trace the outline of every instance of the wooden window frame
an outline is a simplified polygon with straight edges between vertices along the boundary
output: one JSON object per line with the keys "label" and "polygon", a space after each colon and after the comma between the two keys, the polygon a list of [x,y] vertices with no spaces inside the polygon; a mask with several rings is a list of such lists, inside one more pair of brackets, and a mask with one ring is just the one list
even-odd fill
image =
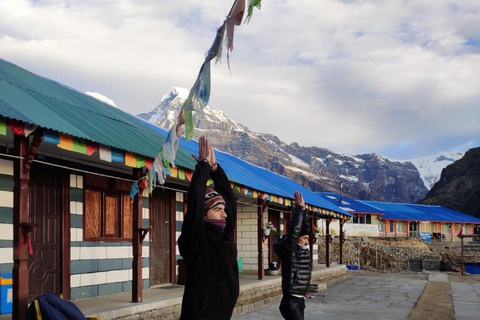
{"label": "wooden window frame", "polygon": [[[125,230],[124,220],[125,221],[125,212],[124,197],[129,197],[129,193],[124,191],[108,189],[92,186],[84,186],[84,201],[83,212],[84,216],[83,223],[83,241],[126,242],[124,241],[132,242],[131,230]],[[100,207],[99,236],[87,236],[86,231],[86,224],[88,215],[87,211],[89,207],[87,203],[87,199],[86,195],[87,191],[100,192]],[[107,234],[107,210],[107,199],[110,198],[116,198],[116,203],[117,207],[115,211],[116,224],[113,233]],[[133,214],[133,200],[131,202],[130,214]],[[130,237],[125,235],[130,232]],[[130,217],[130,221],[132,222],[132,217]]]}

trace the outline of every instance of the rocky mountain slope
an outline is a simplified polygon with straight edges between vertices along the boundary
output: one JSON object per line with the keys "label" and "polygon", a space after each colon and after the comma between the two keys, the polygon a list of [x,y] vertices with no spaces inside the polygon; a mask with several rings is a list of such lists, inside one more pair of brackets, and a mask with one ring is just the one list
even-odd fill
{"label": "rocky mountain slope", "polygon": [[[207,134],[215,148],[227,152],[252,163],[288,177],[314,191],[328,191],[339,192],[340,182],[343,182],[343,193],[353,198],[400,202],[415,202],[423,198],[427,191],[416,167],[410,162],[403,163],[398,161],[393,161],[375,154],[366,154],[358,155],[338,154],[324,148],[312,147],[303,147],[296,143],[286,144],[274,135],[253,132],[243,125],[236,123],[220,110],[213,110],[207,106],[204,110],[194,115],[195,129],[195,140],[202,134]],[[174,88],[164,95],[156,108],[150,112],[137,115],[163,128],[169,129],[173,124],[184,101],[188,95],[188,90],[180,88]]]}
{"label": "rocky mountain slope", "polygon": [[474,148],[467,151],[463,157],[448,166],[442,171],[440,179],[428,193],[422,203],[429,204],[437,204],[445,207],[472,215],[480,218],[480,148]]}

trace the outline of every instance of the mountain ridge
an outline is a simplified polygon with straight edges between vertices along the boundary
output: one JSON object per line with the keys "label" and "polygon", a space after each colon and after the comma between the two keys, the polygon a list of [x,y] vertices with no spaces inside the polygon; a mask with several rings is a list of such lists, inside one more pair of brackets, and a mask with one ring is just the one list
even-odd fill
{"label": "mountain ridge", "polygon": [[[251,131],[244,125],[237,123],[222,111],[217,109],[211,109],[208,105],[202,110],[194,114],[195,139],[204,134],[209,136],[214,147],[257,165],[288,177],[314,191],[326,191],[339,192],[340,182],[344,182],[342,192],[354,198],[383,201],[406,202],[416,202],[424,198],[428,191],[425,185],[436,178],[434,174],[429,178],[421,177],[419,171],[412,161],[402,161],[392,160],[374,153],[354,155],[346,154],[338,154],[328,149],[319,147],[305,147],[295,142],[287,144],[274,135],[266,133],[259,133]],[[183,103],[188,96],[188,89],[175,87],[163,96],[160,102],[152,111],[139,114],[138,116],[158,126],[168,130],[174,123]],[[424,168],[435,162],[424,160]],[[446,158],[450,157],[450,162],[454,157],[447,155],[442,155]],[[429,168],[424,170],[431,173]],[[440,163],[441,158],[436,164]]]}

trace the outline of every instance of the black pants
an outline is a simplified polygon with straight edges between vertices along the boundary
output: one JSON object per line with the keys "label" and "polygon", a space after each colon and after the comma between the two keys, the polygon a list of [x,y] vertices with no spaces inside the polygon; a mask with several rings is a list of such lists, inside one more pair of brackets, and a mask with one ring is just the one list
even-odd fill
{"label": "black pants", "polygon": [[281,313],[285,320],[304,320],[304,316],[305,302],[304,298],[300,298],[292,296],[284,296],[282,300],[279,308]]}

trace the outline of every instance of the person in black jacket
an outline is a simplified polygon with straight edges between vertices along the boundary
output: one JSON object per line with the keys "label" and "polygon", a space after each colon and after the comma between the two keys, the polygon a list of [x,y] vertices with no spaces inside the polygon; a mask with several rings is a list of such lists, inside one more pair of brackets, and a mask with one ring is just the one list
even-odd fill
{"label": "person in black jacket", "polygon": [[[226,320],[231,318],[239,293],[239,287],[237,257],[237,250],[234,241],[234,225],[236,220],[235,203],[235,198],[228,179],[220,165],[216,163],[215,153],[208,139],[202,136],[199,141],[199,156],[194,156],[197,162],[188,191],[188,206],[178,242],[180,253],[186,263],[187,275],[180,320]],[[206,184],[210,177],[214,183],[214,189],[207,188]]]}
{"label": "person in black jacket", "polygon": [[304,320],[305,301],[304,297],[309,288],[311,277],[311,265],[309,243],[309,223],[307,214],[303,212],[305,204],[302,194],[295,192],[294,194],[295,206],[290,227],[287,234],[275,242],[274,247],[275,252],[281,260],[282,278],[282,287],[283,297],[279,308],[282,315],[286,320]]}

